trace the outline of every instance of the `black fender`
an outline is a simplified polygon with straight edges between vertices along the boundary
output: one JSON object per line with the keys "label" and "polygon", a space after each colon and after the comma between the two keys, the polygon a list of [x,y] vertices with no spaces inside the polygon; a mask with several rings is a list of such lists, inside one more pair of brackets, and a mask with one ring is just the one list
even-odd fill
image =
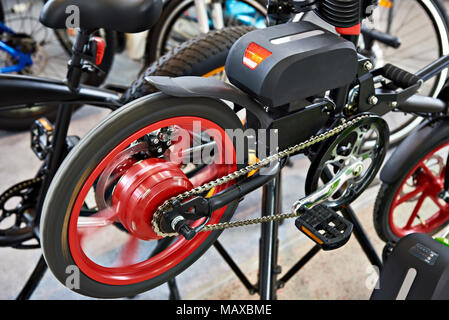
{"label": "black fender", "polygon": [[446,141],[449,136],[449,117],[441,117],[433,120],[426,120],[405,139],[396,149],[385,164],[381,171],[380,176],[381,181],[385,183],[391,184],[404,177],[407,173],[408,166],[404,164],[417,160],[418,155],[422,154],[422,148]]}
{"label": "black fender", "polygon": [[249,112],[256,117],[260,124],[260,128],[264,129],[269,127],[273,120],[264,110],[263,106],[239,89],[231,84],[229,84],[214,78],[199,77],[191,76],[177,77],[175,78],[159,76],[151,76],[145,78],[145,79],[163,93],[171,96],[180,97],[203,97],[229,101],[240,106],[245,108]]}

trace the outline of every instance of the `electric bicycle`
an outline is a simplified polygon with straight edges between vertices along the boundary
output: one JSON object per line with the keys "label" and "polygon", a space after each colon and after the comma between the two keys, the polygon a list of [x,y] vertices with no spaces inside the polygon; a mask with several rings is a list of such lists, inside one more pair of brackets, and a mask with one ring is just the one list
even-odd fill
{"label": "electric bicycle", "polygon": [[[378,68],[356,49],[363,19],[370,16],[375,1],[304,1],[271,2],[270,17],[282,23],[260,30],[251,31],[238,39],[232,46],[226,61],[226,74],[230,83],[211,78],[189,77],[145,77],[144,81],[161,92],[139,98],[113,113],[98,125],[72,149],[54,177],[45,199],[40,232],[45,259],[57,279],[64,283],[66,266],[75,265],[80,269],[80,288],[72,290],[88,296],[110,298],[133,295],[153,288],[173,278],[199,258],[217,239],[224,229],[262,223],[262,263],[265,267],[259,278],[258,290],[263,298],[271,298],[277,285],[273,270],[275,261],[277,225],[280,220],[295,218],[297,228],[324,250],[333,250],[346,244],[353,230],[362,243],[365,239],[356,218],[347,207],[369,186],[382,164],[388,147],[389,128],[382,116],[392,111],[413,113],[417,110],[446,110],[442,100],[416,94],[425,82],[440,74],[448,66],[449,56],[443,56],[414,74],[390,64]],[[303,153],[312,159],[305,186],[306,196],[293,204],[291,213],[279,213],[279,178],[287,158]],[[230,221],[241,198],[260,187],[264,187],[263,216],[254,220]],[[337,29],[338,35],[307,21],[289,22],[288,15],[312,11]],[[112,253],[106,256],[102,241]],[[157,255],[147,255],[153,247]]]}

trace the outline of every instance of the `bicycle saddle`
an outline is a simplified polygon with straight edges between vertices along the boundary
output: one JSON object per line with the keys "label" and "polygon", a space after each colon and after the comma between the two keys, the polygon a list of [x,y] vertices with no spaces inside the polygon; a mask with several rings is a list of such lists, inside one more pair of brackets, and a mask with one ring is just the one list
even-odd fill
{"label": "bicycle saddle", "polygon": [[[79,27],[85,29],[97,29],[102,28],[121,32],[130,33],[141,32],[147,30],[157,22],[162,10],[162,0],[60,0],[50,0],[44,6],[41,12],[40,19],[41,23],[49,28],[60,29],[71,27]],[[79,17],[75,16],[79,13]]]}

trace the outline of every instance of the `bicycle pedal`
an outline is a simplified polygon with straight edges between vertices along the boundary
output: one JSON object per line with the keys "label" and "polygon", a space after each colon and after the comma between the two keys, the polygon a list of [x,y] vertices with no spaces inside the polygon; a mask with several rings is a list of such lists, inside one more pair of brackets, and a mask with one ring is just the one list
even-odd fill
{"label": "bicycle pedal", "polygon": [[31,128],[31,148],[35,154],[40,160],[44,160],[48,153],[51,143],[53,135],[53,126],[47,118],[43,117],[34,121],[34,122]]}
{"label": "bicycle pedal", "polygon": [[318,205],[310,209],[303,209],[301,215],[296,219],[295,224],[297,228],[317,244],[320,245],[323,250],[334,250],[346,244],[350,237],[353,228],[353,224],[338,214],[332,209],[324,205]]}

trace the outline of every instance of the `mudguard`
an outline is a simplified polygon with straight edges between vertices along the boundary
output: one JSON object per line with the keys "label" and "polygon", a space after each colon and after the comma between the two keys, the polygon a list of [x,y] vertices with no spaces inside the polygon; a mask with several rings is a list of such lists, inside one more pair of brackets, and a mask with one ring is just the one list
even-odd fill
{"label": "mudguard", "polygon": [[444,141],[449,135],[449,117],[442,117],[435,120],[429,120],[425,121],[416,129],[399,145],[383,167],[380,174],[380,179],[385,183],[391,184],[396,182],[407,174],[408,166],[403,165],[413,160],[422,148],[427,144],[432,144]]}
{"label": "mudguard", "polygon": [[158,76],[151,76],[144,79],[165,94],[177,97],[206,97],[229,101],[245,108],[249,112],[253,114],[258,119],[261,128],[268,128],[272,122],[272,118],[265,112],[262,106],[251,98],[245,93],[234,86],[214,78],[210,78],[190,76],[178,77],[174,78]]}

